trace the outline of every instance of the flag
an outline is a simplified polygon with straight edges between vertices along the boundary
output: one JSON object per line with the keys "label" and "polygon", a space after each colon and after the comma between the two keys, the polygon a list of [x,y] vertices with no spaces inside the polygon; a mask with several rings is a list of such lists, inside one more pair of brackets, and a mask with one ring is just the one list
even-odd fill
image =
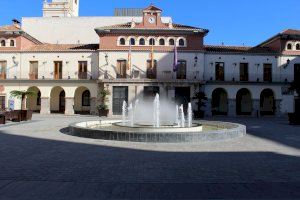
{"label": "flag", "polygon": [[131,59],[132,61],[131,56],[132,51],[131,44],[131,40],[129,43],[128,59],[127,70],[130,70],[131,68],[132,63],[130,62],[132,62]]}
{"label": "flag", "polygon": [[173,67],[173,71],[176,72],[178,71],[178,57],[177,50],[176,41],[175,43],[174,50],[174,54]]}
{"label": "flag", "polygon": [[153,70],[154,66],[154,46],[152,45],[150,57],[151,63],[151,67]]}

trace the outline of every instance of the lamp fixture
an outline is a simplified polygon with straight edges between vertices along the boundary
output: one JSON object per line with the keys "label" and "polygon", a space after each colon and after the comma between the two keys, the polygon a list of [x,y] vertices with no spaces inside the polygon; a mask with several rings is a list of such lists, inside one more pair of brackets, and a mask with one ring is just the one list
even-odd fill
{"label": "lamp fixture", "polygon": [[286,65],[285,63],[284,68],[288,67],[289,63],[290,65],[290,60],[289,58],[286,62]]}
{"label": "lamp fixture", "polygon": [[105,53],[105,57],[106,65],[108,65],[108,55],[109,54]]}

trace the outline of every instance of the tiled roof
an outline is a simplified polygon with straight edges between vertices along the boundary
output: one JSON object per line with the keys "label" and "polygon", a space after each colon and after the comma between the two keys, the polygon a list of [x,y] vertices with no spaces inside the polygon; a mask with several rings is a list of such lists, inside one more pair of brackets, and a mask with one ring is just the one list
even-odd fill
{"label": "tiled roof", "polygon": [[288,30],[283,30],[285,31],[281,32],[282,34],[295,35],[300,35],[300,30],[290,29],[286,29]]}
{"label": "tiled roof", "polygon": [[3,26],[0,26],[0,32],[11,31],[20,31],[22,30],[18,27],[14,25],[7,25]]}
{"label": "tiled roof", "polygon": [[120,30],[124,29],[135,30],[181,30],[192,31],[196,31],[209,32],[207,31],[209,30],[196,27],[188,26],[180,24],[174,24],[173,22],[173,28],[169,28],[168,24],[165,24],[166,26],[162,28],[162,27],[149,28],[143,27],[136,27],[140,24],[136,23],[136,26],[134,27],[131,26],[131,22],[128,23],[122,24],[118,24],[110,26],[107,26],[96,28],[96,30],[104,30],[115,29]]}
{"label": "tiled roof", "polygon": [[27,49],[24,50],[27,51],[44,51],[49,52],[66,51],[94,51],[98,49],[99,48],[99,44],[42,44],[40,45],[36,45],[31,47]]}
{"label": "tiled roof", "polygon": [[262,54],[274,54],[279,53],[275,51],[268,48],[258,47],[240,46],[219,46],[209,45],[205,45],[205,51],[210,52],[227,53],[237,53]]}

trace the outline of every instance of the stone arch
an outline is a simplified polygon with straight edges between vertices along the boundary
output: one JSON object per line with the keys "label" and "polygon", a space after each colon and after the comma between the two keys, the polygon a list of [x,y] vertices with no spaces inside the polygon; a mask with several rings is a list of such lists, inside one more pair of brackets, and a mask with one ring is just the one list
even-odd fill
{"label": "stone arch", "polygon": [[118,37],[117,43],[119,46],[123,46],[126,45],[126,37],[122,36]]}
{"label": "stone arch", "polygon": [[74,97],[74,112],[77,114],[90,114],[91,110],[91,92],[88,88],[84,86],[80,86],[75,90]]}
{"label": "stone arch", "polygon": [[181,47],[185,47],[187,44],[186,39],[184,37],[181,37],[177,38],[177,39],[176,43],[177,41],[177,46]]}
{"label": "stone arch", "polygon": [[34,91],[36,95],[34,96],[27,97],[26,101],[26,105],[27,109],[31,110],[35,112],[40,112],[41,108],[41,90],[36,86],[31,86],[33,87],[29,87],[28,90]]}
{"label": "stone arch", "polygon": [[262,116],[265,115],[275,115],[276,108],[275,97],[274,93],[272,89],[267,88],[262,91],[260,95],[260,113]]}
{"label": "stone arch", "polygon": [[65,91],[62,87],[58,86],[56,86],[52,88],[50,95],[50,109],[51,113],[64,113],[65,111],[65,99],[66,95]]}
{"label": "stone arch", "polygon": [[251,93],[248,89],[244,88],[243,88],[239,90],[236,95],[236,111],[237,115],[251,115],[252,113],[252,97]]}
{"label": "stone arch", "polygon": [[212,115],[227,115],[228,113],[228,95],[226,90],[222,88],[216,88],[212,93],[211,109]]}

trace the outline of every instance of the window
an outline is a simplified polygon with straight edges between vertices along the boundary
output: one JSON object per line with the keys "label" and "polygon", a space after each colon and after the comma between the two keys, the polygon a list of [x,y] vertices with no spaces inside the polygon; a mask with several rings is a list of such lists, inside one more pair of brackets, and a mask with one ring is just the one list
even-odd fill
{"label": "window", "polygon": [[186,64],[187,64],[185,60],[178,60],[178,68],[177,75],[177,79],[186,79]]}
{"label": "window", "polygon": [[29,79],[33,80],[38,79],[38,61],[30,61],[30,68]]}
{"label": "window", "polygon": [[175,40],[173,39],[169,39],[169,44],[170,46],[174,46],[175,44]]}
{"label": "window", "polygon": [[248,81],[248,63],[240,63],[240,81]]}
{"label": "window", "polygon": [[15,46],[15,41],[14,40],[10,40],[10,46],[13,47]]}
{"label": "window", "polygon": [[119,41],[119,45],[125,45],[125,39],[123,38],[122,37]]}
{"label": "window", "polygon": [[82,106],[90,106],[90,94],[89,90],[85,90],[82,94]]}
{"label": "window", "polygon": [[135,39],[133,38],[131,38],[129,42],[130,42],[130,45],[135,45]]}
{"label": "window", "polygon": [[6,75],[7,61],[0,61],[0,79],[6,79]]}
{"label": "window", "polygon": [[218,81],[224,81],[224,62],[216,62],[215,67],[215,80]]}
{"label": "window", "polygon": [[159,41],[159,45],[164,46],[165,45],[165,41],[162,37]]}
{"label": "window", "polygon": [[300,44],[298,44],[300,43],[296,44],[296,50],[300,50]]}
{"label": "window", "polygon": [[62,61],[55,61],[54,64],[54,79],[62,79],[62,69],[63,65]]}
{"label": "window", "polygon": [[179,46],[185,46],[185,42],[184,39],[179,39]]}
{"label": "window", "polygon": [[155,60],[151,61],[153,60],[147,60],[147,70],[146,75],[148,79],[156,79],[156,73],[157,65],[157,61]]}
{"label": "window", "polygon": [[78,79],[87,79],[87,61],[79,61],[78,64]]}
{"label": "window", "polygon": [[300,76],[300,64],[295,64],[294,67],[294,80],[295,82],[299,82]]}
{"label": "window", "polygon": [[1,46],[4,47],[6,46],[6,41],[5,40],[1,40]]}
{"label": "window", "polygon": [[37,94],[37,106],[40,106],[41,104],[41,94],[40,90]]}
{"label": "window", "polygon": [[149,41],[149,45],[155,45],[155,41],[154,38],[151,38]]}
{"label": "window", "polygon": [[271,82],[272,80],[272,64],[264,64],[264,69],[262,70],[264,70],[263,72],[264,76],[263,74],[264,81]]}
{"label": "window", "polygon": [[143,38],[142,37],[139,41],[139,45],[145,45],[145,39]]}
{"label": "window", "polygon": [[0,109],[5,109],[5,103],[6,105],[5,97],[6,96],[0,96]]}
{"label": "window", "polygon": [[288,43],[290,44],[287,44],[287,50],[292,50],[292,44]]}
{"label": "window", "polygon": [[117,67],[116,74],[117,72],[116,77],[119,78],[126,78],[127,62],[126,60],[117,60]]}

